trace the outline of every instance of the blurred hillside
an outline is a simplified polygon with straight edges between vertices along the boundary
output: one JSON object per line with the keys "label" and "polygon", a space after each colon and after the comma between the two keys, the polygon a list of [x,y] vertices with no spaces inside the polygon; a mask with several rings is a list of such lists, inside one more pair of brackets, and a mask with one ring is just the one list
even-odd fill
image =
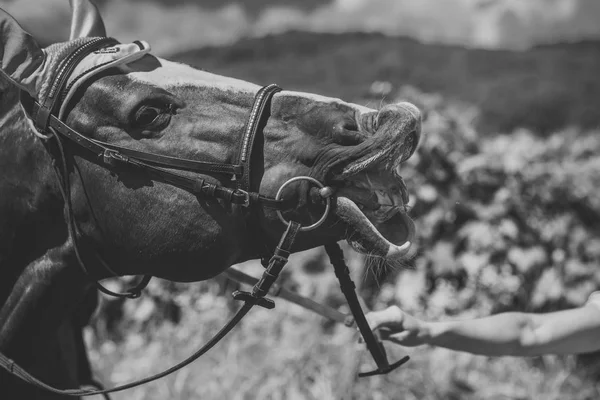
{"label": "blurred hillside", "polygon": [[170,58],[213,72],[264,84],[275,82],[287,89],[304,90],[347,99],[363,99],[373,81],[388,81],[396,88],[402,85],[411,85],[425,92],[441,93],[448,100],[459,101],[474,105],[480,110],[475,127],[482,132],[509,132],[518,127],[528,128],[540,134],[547,134],[567,126],[592,128],[600,126],[600,43],[593,41],[565,44],[538,46],[526,52],[475,49],[453,46],[426,44],[410,39],[389,37],[379,34],[323,34],[293,32],[259,39],[243,40],[227,48],[211,47],[176,54]]}
{"label": "blurred hillside", "polygon": [[[151,43],[156,54],[164,55],[208,45],[228,45],[242,38],[257,37],[294,30],[312,32],[344,33],[355,32],[378,32],[393,36],[411,37],[427,43],[439,43],[491,49],[527,49],[536,44],[565,42],[600,38],[600,3],[596,0],[322,0],[136,0],[129,1],[113,0],[95,0],[104,18],[108,34],[122,41],[145,40]],[[46,43],[64,40],[68,37],[70,13],[67,0],[0,0],[0,7],[5,8],[36,37]]]}

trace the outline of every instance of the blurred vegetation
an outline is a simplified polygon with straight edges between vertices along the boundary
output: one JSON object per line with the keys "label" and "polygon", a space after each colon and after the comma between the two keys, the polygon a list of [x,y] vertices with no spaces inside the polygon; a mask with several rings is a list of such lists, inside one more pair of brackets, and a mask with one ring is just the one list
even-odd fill
{"label": "blurred vegetation", "polygon": [[[363,272],[364,258],[345,248],[346,255],[374,309],[396,304],[419,317],[429,319],[465,318],[512,310],[541,312],[582,305],[591,292],[600,288],[600,143],[600,131],[569,127],[558,130],[559,124],[544,132],[523,128],[505,130],[503,134],[481,135],[480,123],[486,120],[485,107],[454,99],[456,94],[432,84],[419,88],[387,80],[367,69],[385,70],[378,57],[391,57],[386,67],[402,76],[406,63],[396,59],[402,51],[388,55],[375,45],[367,57],[369,36],[358,36],[354,47],[317,43],[292,40],[286,49],[278,50],[275,38],[266,39],[263,50],[273,62],[263,65],[264,77],[284,85],[284,73],[297,88],[338,93],[355,90],[352,99],[373,104],[403,100],[412,101],[424,111],[423,136],[418,152],[404,165],[403,175],[411,193],[411,213],[417,224],[419,253],[402,268],[379,265]],[[413,359],[391,375],[353,381],[355,360],[366,370],[372,364],[353,330],[334,325],[294,305],[278,299],[275,310],[253,310],[241,326],[204,357],[169,378],[113,396],[117,399],[333,399],[339,397],[341,383],[350,376],[352,399],[568,399],[579,400],[600,398],[600,389],[596,382],[600,372],[598,356],[486,357],[423,347],[413,349],[387,345],[392,361],[407,353]],[[222,278],[196,284],[179,284],[158,280],[151,282],[147,295],[133,302],[104,298],[98,315],[85,333],[91,349],[91,363],[105,383],[121,383],[162,370],[191,354],[221,327],[237,306],[229,298],[232,289]],[[455,66],[432,50],[429,56],[430,68],[433,83],[447,73],[445,86],[475,95],[491,82],[492,64],[507,83],[514,64],[531,63],[531,80],[544,87],[562,66],[537,64],[532,56],[512,53],[503,63],[490,56],[488,67],[464,71],[464,81],[455,83],[450,72]],[[286,270],[286,284],[307,296],[345,310],[344,301],[332,271],[320,249],[294,255]],[[508,87],[496,104],[512,111],[515,124],[528,125],[516,115],[527,110],[514,105],[537,90],[521,88],[512,98]],[[252,65],[252,50],[247,56],[236,55],[239,50],[223,50],[221,72]],[[558,62],[557,53],[585,50],[563,50],[558,46],[534,51]],[[352,62],[358,73],[338,66],[346,53],[358,55]],[[240,266],[257,277],[262,268],[253,261]],[[259,63],[245,72],[260,83]],[[589,72],[598,59],[588,54],[589,60],[581,69]],[[579,96],[598,95],[598,83],[591,92],[579,88]],[[539,109],[540,117],[554,118],[552,109]],[[456,64],[477,56],[458,53]],[[290,68],[276,77],[270,75],[273,68]],[[218,59],[208,57],[206,64],[213,68]],[[574,79],[591,79],[573,71]],[[383,268],[386,278],[373,279]],[[574,119],[576,106],[567,113]],[[343,84],[355,80],[348,88]]]}

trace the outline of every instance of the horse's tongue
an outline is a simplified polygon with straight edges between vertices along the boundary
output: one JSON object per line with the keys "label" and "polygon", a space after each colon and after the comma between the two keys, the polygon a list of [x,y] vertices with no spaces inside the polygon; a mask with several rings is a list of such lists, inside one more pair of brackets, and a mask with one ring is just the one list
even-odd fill
{"label": "horse's tongue", "polygon": [[393,244],[382,235],[362,212],[354,202],[346,197],[338,196],[337,200],[336,215],[355,230],[355,234],[349,239],[356,242],[369,253],[389,259],[395,259],[403,256],[407,254],[411,245],[410,240],[400,245]]}

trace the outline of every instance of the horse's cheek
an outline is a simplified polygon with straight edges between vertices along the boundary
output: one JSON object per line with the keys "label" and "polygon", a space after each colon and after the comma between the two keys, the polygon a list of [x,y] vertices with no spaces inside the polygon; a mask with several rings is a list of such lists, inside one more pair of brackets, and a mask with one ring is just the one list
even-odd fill
{"label": "horse's cheek", "polygon": [[[198,199],[191,194],[168,185],[157,184],[147,187],[127,187],[123,183],[114,182],[114,177],[97,175],[84,178],[87,196],[82,191],[74,190],[74,207],[77,219],[84,235],[107,253],[141,264],[163,259],[164,254],[178,255],[179,262],[178,269],[183,270],[185,263],[200,264],[207,260],[215,271],[201,271],[207,274],[219,273],[221,263],[226,267],[237,261],[242,245],[245,230],[239,218],[233,216],[230,209],[215,200]],[[196,266],[193,273],[199,273]]]}

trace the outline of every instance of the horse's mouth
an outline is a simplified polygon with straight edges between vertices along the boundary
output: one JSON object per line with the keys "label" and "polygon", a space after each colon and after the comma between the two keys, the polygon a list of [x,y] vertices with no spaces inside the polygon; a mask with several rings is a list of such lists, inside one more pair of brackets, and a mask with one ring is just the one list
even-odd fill
{"label": "horse's mouth", "polygon": [[409,197],[407,188],[400,174],[402,163],[409,159],[415,151],[419,141],[421,129],[421,118],[419,110],[414,105],[407,103],[384,106],[377,114],[376,132],[367,140],[357,146],[355,152],[347,158],[349,162],[340,169],[333,173],[333,179],[343,185],[337,192],[335,214],[349,227],[345,239],[358,251],[390,260],[401,260],[411,257],[414,252],[415,225],[407,214]]}
{"label": "horse's mouth", "polygon": [[398,173],[399,166],[391,169],[387,162],[375,162],[361,165],[356,168],[350,168],[352,174],[347,174],[344,180],[344,186],[337,190],[335,214],[350,227],[345,239],[359,252],[386,258],[390,260],[395,260],[407,258],[411,255],[411,246],[414,241],[415,233],[414,222],[407,216],[407,204],[409,200],[408,190],[402,178]]}

